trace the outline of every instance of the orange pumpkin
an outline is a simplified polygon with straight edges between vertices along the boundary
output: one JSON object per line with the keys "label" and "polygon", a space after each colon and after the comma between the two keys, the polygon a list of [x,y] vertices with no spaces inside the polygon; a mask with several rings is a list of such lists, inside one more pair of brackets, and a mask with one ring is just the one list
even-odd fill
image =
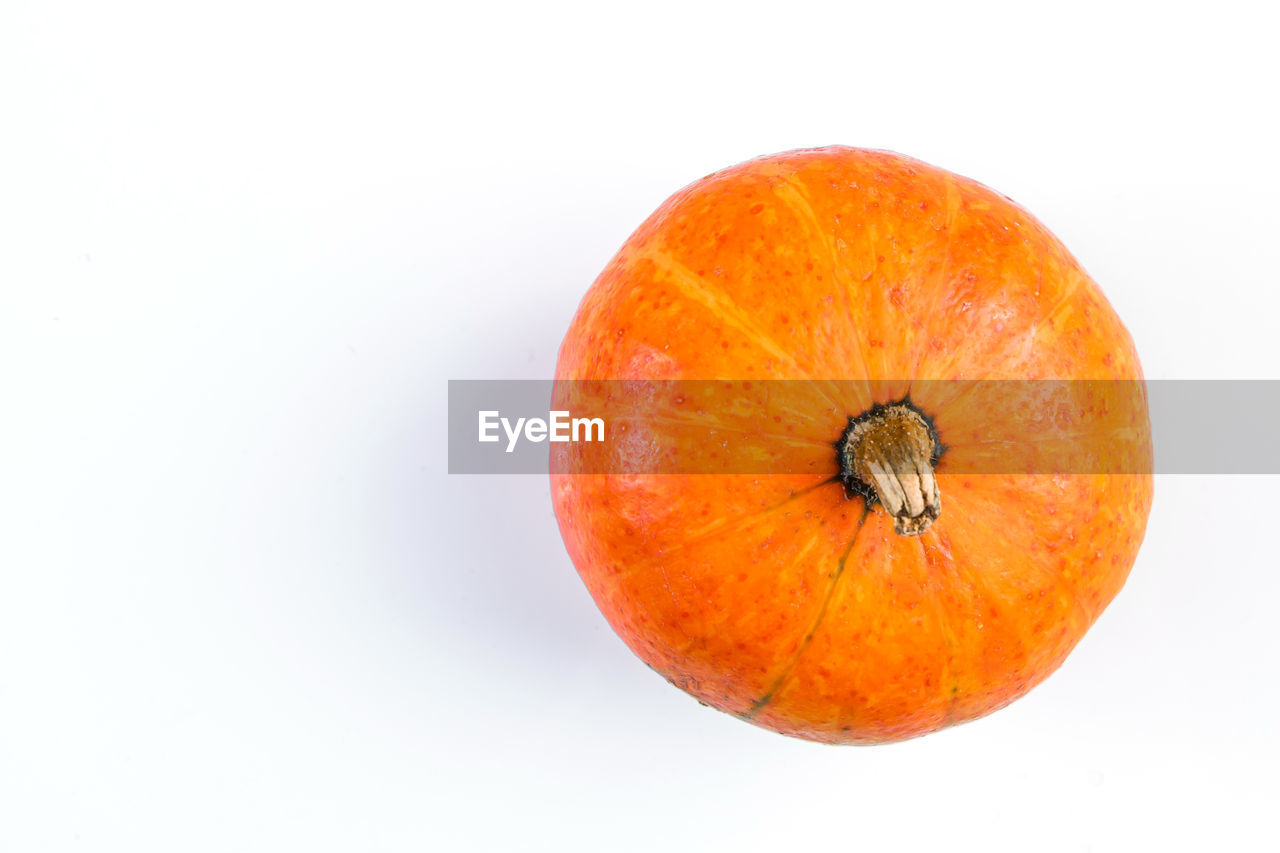
{"label": "orange pumpkin", "polygon": [[985,715],[1022,695],[1056,669],[1120,589],[1141,545],[1152,497],[1149,426],[1141,393],[1118,416],[1129,442],[1097,441],[1096,453],[1128,454],[1120,465],[1077,471],[1046,470],[1020,462],[992,471],[975,462],[999,446],[1014,457],[1044,437],[1103,436],[1094,392],[1067,392],[1065,405],[994,407],[972,391],[992,380],[1141,380],[1140,365],[1129,335],[1093,281],[1048,229],[1012,201],[976,182],[894,153],[834,147],[763,157],[706,177],[672,196],[636,231],[591,287],[564,338],[557,380],[776,380],[841,380],[800,384],[790,418],[759,423],[739,411],[707,412],[696,430],[633,422],[696,455],[731,432],[806,461],[773,474],[600,471],[581,444],[553,445],[552,498],[568,552],[596,602],[618,635],[651,667],[704,703],[781,733],[836,744],[901,740]]}

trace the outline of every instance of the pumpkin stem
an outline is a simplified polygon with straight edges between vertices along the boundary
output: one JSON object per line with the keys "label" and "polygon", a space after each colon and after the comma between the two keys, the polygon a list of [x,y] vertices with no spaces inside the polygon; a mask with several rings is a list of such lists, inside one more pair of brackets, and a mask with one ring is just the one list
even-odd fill
{"label": "pumpkin stem", "polygon": [[893,517],[895,532],[906,537],[922,534],[940,516],[940,494],[934,472],[940,449],[933,428],[922,414],[907,400],[890,405],[877,405],[856,418],[852,418],[837,446],[842,478],[850,491],[881,503]]}

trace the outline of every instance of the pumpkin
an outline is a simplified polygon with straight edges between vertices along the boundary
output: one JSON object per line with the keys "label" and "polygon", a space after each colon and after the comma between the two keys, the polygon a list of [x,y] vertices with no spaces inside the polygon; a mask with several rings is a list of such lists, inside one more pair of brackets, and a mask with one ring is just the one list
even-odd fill
{"label": "pumpkin", "polygon": [[[602,469],[583,443],[552,446],[552,498],[567,552],[610,626],[645,663],[701,702],[778,733],[829,743],[881,743],[909,738],[983,716],[1021,696],[1056,670],[1124,584],[1142,541],[1152,498],[1149,425],[1138,358],[1129,334],[1094,282],[1047,228],[1009,199],[968,178],[889,152],[832,147],[761,157],[708,176],[673,195],[633,234],[589,289],[564,339],[555,375],[559,383],[723,381],[749,397],[753,382],[794,388],[787,418],[752,419],[751,409],[706,407],[696,429],[642,413],[629,424],[632,440],[673,442],[690,455],[727,445],[725,434],[805,461],[776,471],[703,474],[639,468]],[[1095,436],[1090,452],[1116,462],[1063,471],[1032,463],[1043,441]],[[1052,405],[999,404],[1031,382],[1066,379]],[[1098,387],[1139,389],[1099,420]]]}

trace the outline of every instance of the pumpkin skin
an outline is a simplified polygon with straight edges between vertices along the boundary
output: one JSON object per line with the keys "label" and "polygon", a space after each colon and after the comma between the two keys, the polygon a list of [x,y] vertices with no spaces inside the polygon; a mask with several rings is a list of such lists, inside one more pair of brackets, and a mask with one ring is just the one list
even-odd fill
{"label": "pumpkin skin", "polygon": [[[1029,424],[994,425],[937,381],[911,400],[931,418],[948,453],[936,471],[942,514],[921,536],[900,536],[884,509],[844,490],[832,446],[848,420],[878,401],[841,384],[845,398],[786,424],[758,424],[820,458],[811,474],[721,475],[588,473],[575,444],[553,446],[552,500],[568,553],[606,620],[641,660],[703,703],[783,734],[829,743],[881,743],[909,738],[980,717],[1020,697],[1058,667],[1122,586],[1140,548],[1153,495],[1146,405],[1132,413],[1140,473],[969,473],[949,463],[1006,428],[1023,436]],[[706,177],[672,196],[634,233],[588,291],[563,342],[556,371],[557,380],[654,379],[874,379],[889,397],[905,396],[917,380],[1036,379],[1142,379],[1132,340],[1096,285],[1050,231],[1012,201],[976,182],[894,153],[831,146],[759,158]],[[1081,413],[1057,412],[1065,435]],[[688,431],[679,441],[707,441],[704,431]]]}

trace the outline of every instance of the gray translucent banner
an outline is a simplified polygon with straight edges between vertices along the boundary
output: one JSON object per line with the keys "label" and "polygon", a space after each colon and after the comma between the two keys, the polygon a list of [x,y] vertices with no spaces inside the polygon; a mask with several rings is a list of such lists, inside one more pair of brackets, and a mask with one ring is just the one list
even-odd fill
{"label": "gray translucent banner", "polygon": [[459,474],[780,474],[839,473],[835,447],[849,421],[876,405],[906,401],[931,421],[941,448],[937,471],[952,474],[1280,474],[1280,381],[985,380],[981,381],[715,380],[620,381],[458,380],[448,382],[449,472]]}

